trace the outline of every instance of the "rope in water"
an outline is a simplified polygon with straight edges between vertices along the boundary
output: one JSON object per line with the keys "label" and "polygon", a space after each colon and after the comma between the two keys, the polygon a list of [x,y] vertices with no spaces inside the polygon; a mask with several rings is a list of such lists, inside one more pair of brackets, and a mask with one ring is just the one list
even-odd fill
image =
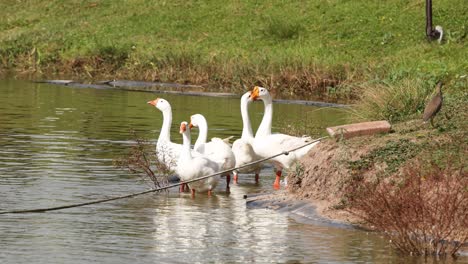
{"label": "rope in water", "polygon": [[32,209],[15,210],[5,211],[0,211],[0,215],[5,214],[37,213],[40,213],[49,211],[53,211],[83,206],[102,203],[122,199],[129,198],[153,192],[158,192],[185,184],[191,183],[197,181],[212,177],[223,174],[259,163],[264,162],[279,156],[283,155],[287,155],[292,152],[307,146],[320,141],[329,137],[325,136],[311,141],[305,144],[287,151],[282,152],[266,158],[260,159],[256,161],[234,168],[227,170],[220,171],[216,173],[208,175],[194,179],[169,185],[163,187],[157,188],[135,193],[96,200],[87,202],[66,205],[53,207]]}

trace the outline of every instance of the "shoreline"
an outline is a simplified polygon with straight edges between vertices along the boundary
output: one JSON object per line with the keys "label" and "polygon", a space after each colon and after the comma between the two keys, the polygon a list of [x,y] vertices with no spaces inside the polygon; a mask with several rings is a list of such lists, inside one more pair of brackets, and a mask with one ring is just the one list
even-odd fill
{"label": "shoreline", "polygon": [[[380,235],[381,231],[376,230],[367,225],[349,212],[339,209],[332,209],[333,203],[329,201],[323,200],[305,199],[290,193],[285,189],[282,190],[273,192],[258,193],[251,194],[245,197],[247,208],[258,209],[264,209],[273,210],[282,213],[286,213],[289,217],[298,222],[304,224],[354,230],[368,232],[373,232]],[[467,241],[458,252],[458,256],[468,257],[468,243]]]}
{"label": "shoreline", "polygon": [[288,213],[289,216],[301,223],[315,225],[327,226],[348,229],[352,229],[370,231],[371,229],[358,222],[358,219],[347,212],[342,210],[336,210],[330,209],[331,203],[321,200],[304,199],[289,193],[287,190],[283,189],[283,190],[272,192],[251,194],[246,197],[246,206],[249,208],[261,208],[273,210],[280,212]]}
{"label": "shoreline", "polygon": [[[187,85],[175,83],[154,82],[140,81],[120,80],[104,81],[93,83],[85,83],[72,80],[42,80],[40,81],[31,81],[37,83],[41,83],[64,86],[74,88],[106,89],[116,89],[130,91],[149,92],[163,94],[171,94],[189,96],[198,96],[219,97],[236,98],[240,96],[239,94],[218,92],[205,91],[204,86],[192,85]],[[350,105],[308,100],[284,99],[274,99],[273,102],[280,104],[295,104],[322,107],[345,108],[351,107]]]}

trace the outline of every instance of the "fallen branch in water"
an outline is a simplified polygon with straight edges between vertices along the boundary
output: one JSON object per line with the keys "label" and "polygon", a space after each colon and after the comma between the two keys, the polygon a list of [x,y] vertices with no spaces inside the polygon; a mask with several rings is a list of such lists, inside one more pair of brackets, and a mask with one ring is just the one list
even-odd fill
{"label": "fallen branch in water", "polygon": [[155,188],[159,188],[168,184],[168,177],[173,173],[165,163],[158,160],[155,146],[148,140],[137,137],[135,131],[131,132],[135,140],[136,144],[132,146],[129,154],[122,158],[114,160],[114,166],[125,169],[134,174],[141,176],[145,180],[149,179],[153,183]]}

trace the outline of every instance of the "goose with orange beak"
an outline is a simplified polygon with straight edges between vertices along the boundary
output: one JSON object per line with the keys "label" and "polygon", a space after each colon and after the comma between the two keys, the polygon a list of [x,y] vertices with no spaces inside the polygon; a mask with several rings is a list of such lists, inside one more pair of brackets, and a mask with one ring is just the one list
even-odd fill
{"label": "goose with orange beak", "polygon": [[[180,126],[180,133],[183,139],[182,149],[179,158],[176,171],[182,181],[187,181],[191,180],[215,173],[221,170],[221,166],[215,161],[205,156],[192,156],[191,149],[191,130],[189,125],[187,122],[183,121]],[[217,185],[220,179],[219,175],[194,182],[188,184],[191,190],[192,196],[193,198],[196,192],[208,192],[209,197],[211,195],[213,190]]]}
{"label": "goose with orange beak", "polygon": [[[256,154],[262,158],[266,158],[303,145],[313,140],[309,137],[297,137],[285,134],[277,133],[272,134],[271,130],[273,114],[273,107],[272,98],[268,90],[263,87],[255,86],[251,92],[250,99],[254,101],[261,100],[264,102],[264,115],[260,125],[255,135],[252,146]],[[287,155],[281,155],[269,160],[275,166],[276,174],[276,178],[273,186],[276,190],[280,188],[280,181],[283,169],[288,169],[299,159],[303,156],[311,149],[318,144],[318,142],[292,152]]]}
{"label": "goose with orange beak", "polygon": [[170,103],[166,100],[161,98],[157,98],[154,100],[148,101],[147,103],[153,106],[162,112],[163,117],[163,121],[159,136],[157,142],[156,146],[157,156],[158,160],[163,163],[171,170],[175,170],[177,163],[178,157],[182,147],[182,145],[171,142],[170,129],[172,121],[172,109]]}
{"label": "goose with orange beak", "polygon": [[[208,128],[208,124],[206,119],[203,115],[199,114],[195,114],[191,116],[190,121],[189,128],[197,127],[199,130],[199,134],[194,146],[194,151],[195,151],[211,159],[216,161],[221,164],[221,170],[228,170],[234,168],[236,164],[236,159],[234,154],[229,144],[220,138],[212,138],[210,142],[206,142],[207,140]],[[231,178],[230,172],[228,172],[224,175],[226,178],[226,190],[229,191],[230,178]]]}
{"label": "goose with orange beak", "polygon": [[[159,136],[157,141],[156,148],[157,158],[159,162],[165,165],[168,170],[172,171],[176,170],[180,152],[181,152],[182,148],[182,144],[172,143],[170,135],[170,129],[172,121],[172,109],[170,103],[166,100],[162,98],[157,98],[146,103],[153,106],[163,113],[163,121]],[[181,192],[185,191],[186,184],[182,184],[180,188]]]}
{"label": "goose with orange beak", "polygon": [[[253,101],[250,100],[251,92],[250,90],[242,95],[240,102],[241,115],[243,124],[242,133],[240,138],[234,141],[232,146],[232,150],[235,156],[235,160],[236,162],[235,166],[236,168],[255,161],[259,160],[260,158],[255,152],[252,145],[254,138],[251,123],[249,118],[248,109],[249,104]],[[238,177],[239,173],[255,173],[255,181],[258,185],[259,181],[259,176],[262,166],[261,162],[253,165],[239,169],[233,171],[234,179],[234,183],[238,183]]]}

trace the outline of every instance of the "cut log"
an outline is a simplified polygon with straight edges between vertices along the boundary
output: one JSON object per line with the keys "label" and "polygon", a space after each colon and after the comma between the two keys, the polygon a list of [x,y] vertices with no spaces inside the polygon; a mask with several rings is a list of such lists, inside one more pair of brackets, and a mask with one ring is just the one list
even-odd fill
{"label": "cut log", "polygon": [[351,124],[332,127],[329,127],[326,129],[330,136],[333,137],[338,138],[342,137],[346,139],[358,136],[371,135],[378,133],[388,133],[392,127],[388,121],[374,121],[372,122],[367,122]]}

